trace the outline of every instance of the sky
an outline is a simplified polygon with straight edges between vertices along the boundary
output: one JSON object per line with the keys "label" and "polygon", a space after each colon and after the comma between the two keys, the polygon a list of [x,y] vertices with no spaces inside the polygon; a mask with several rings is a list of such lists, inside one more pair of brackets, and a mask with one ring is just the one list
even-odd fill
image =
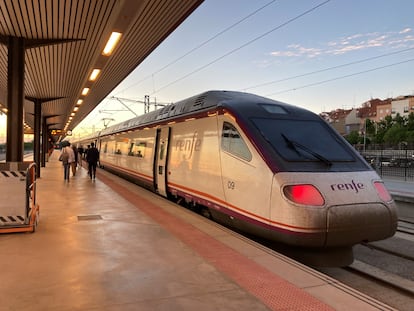
{"label": "sky", "polygon": [[232,90],[249,92],[305,108],[316,113],[338,109],[348,109],[359,106],[372,98],[382,99],[404,95],[414,95],[414,1],[410,0],[254,0],[206,0],[165,40],[92,112],[74,130],[75,135],[82,136],[95,130],[118,123],[136,116],[125,108],[126,106],[140,116],[144,111],[143,103],[125,100],[124,105],[108,97],[114,96],[143,102],[145,94],[150,96],[150,102],[167,103],[175,102],[209,90]]}

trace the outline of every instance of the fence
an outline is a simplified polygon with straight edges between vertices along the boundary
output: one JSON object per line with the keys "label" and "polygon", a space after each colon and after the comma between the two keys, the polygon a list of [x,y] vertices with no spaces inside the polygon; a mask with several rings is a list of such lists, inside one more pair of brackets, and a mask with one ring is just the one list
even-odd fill
{"label": "fence", "polygon": [[361,155],[365,158],[378,173],[381,176],[393,177],[407,181],[414,181],[414,150],[412,149],[393,150],[385,149],[379,150],[370,150],[360,151]]}

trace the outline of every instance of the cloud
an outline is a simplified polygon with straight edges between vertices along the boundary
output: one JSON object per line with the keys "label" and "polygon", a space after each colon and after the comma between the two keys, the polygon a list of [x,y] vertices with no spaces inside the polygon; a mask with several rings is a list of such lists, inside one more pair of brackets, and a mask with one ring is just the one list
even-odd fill
{"label": "cloud", "polygon": [[282,51],[276,51],[269,53],[273,56],[297,57],[300,56],[314,57],[320,55],[322,52],[322,50],[317,48],[306,48],[298,44],[293,44],[288,46],[288,50]]}
{"label": "cloud", "polygon": [[276,57],[303,57],[312,58],[324,55],[339,55],[361,50],[380,47],[401,48],[408,47],[408,45],[414,41],[414,38],[411,34],[413,29],[409,28],[406,28],[397,32],[377,33],[379,32],[366,33],[360,33],[340,38],[336,40],[327,42],[318,47],[306,47],[299,44],[289,44],[285,50],[272,51],[269,55]]}

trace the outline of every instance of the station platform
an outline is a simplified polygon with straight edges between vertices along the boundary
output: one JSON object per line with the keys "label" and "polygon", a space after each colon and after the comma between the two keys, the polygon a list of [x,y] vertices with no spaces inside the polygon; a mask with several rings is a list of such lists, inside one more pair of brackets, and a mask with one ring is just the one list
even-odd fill
{"label": "station platform", "polygon": [[69,183],[64,181],[62,164],[57,160],[59,152],[53,152],[45,168],[41,168],[41,177],[37,181],[37,196],[40,207],[40,221],[36,233],[0,234],[1,254],[0,310],[106,310],[110,311],[149,310],[250,310],[394,310],[389,307],[335,280],[297,262],[251,241],[202,217],[172,203],[159,196],[99,169],[96,180],[89,179],[86,169],[78,169],[76,176],[70,178]]}
{"label": "station platform", "polygon": [[396,201],[401,201],[410,203],[414,203],[414,182],[409,181],[405,181],[401,179],[388,177],[383,177],[383,179],[384,183],[391,194]]}

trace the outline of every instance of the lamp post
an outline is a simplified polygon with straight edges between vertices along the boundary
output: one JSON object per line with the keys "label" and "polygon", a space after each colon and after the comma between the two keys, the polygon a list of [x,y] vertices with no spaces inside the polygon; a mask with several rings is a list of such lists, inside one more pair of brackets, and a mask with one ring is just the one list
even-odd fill
{"label": "lamp post", "polygon": [[364,135],[363,146],[363,150],[365,154],[366,148],[366,133],[367,125],[366,127],[367,119],[365,119],[364,122]]}

